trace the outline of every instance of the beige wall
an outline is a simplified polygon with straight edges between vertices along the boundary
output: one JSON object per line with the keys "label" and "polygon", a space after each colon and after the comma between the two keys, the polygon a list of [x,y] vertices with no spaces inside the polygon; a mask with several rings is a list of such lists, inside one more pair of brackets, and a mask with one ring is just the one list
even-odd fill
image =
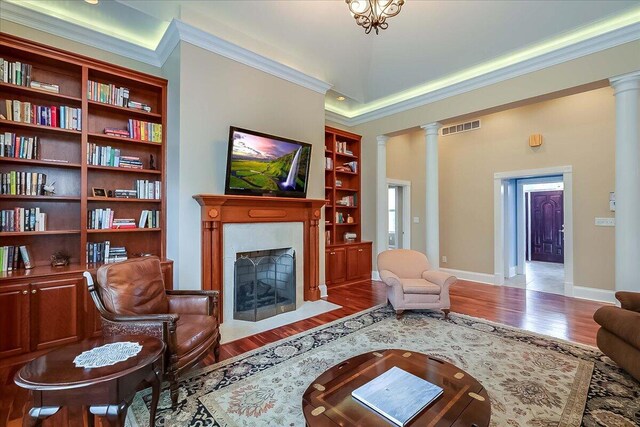
{"label": "beige wall", "polygon": [[[603,88],[598,90],[531,105],[481,117],[482,125],[480,130],[440,137],[440,254],[448,257],[448,263],[441,266],[462,270],[493,274],[493,174],[499,172],[569,165],[573,167],[574,250],[574,285],[605,289],[614,289],[614,227],[595,227],[593,218],[613,216],[608,207],[609,192],[614,191],[615,157],[615,108],[612,88]],[[528,135],[541,132],[545,143],[539,148],[529,148]]]}
{"label": "beige wall", "polygon": [[[200,284],[200,211],[197,202],[191,196],[201,193],[224,194],[229,126],[237,126],[306,142],[313,144],[308,198],[324,198],[324,96],[318,93],[186,43],[180,45],[179,140],[170,140],[169,151],[178,157],[177,165],[169,168],[169,179],[177,179],[179,184],[169,196],[171,203],[178,207],[171,216],[170,236],[175,236],[177,226],[177,241],[169,245],[169,256],[179,260],[178,282],[181,288],[198,288]],[[324,259],[321,259],[321,283],[324,283]]]}
{"label": "beige wall", "polygon": [[[420,130],[400,135],[389,139],[386,144],[387,166],[387,178],[411,181],[411,248],[422,252],[426,251],[425,229],[426,191],[425,183],[426,177],[426,154],[425,135],[424,131]],[[419,223],[412,222],[414,217],[419,217]]]}

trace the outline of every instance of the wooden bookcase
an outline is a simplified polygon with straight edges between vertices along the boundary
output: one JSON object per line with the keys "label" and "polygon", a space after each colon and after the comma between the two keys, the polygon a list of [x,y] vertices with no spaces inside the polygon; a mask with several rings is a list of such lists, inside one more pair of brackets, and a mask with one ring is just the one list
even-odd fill
{"label": "wooden bookcase", "polygon": [[[334,285],[343,284],[370,279],[371,275],[371,242],[362,242],[361,237],[361,174],[362,166],[360,157],[361,151],[361,136],[335,128],[325,127],[325,204],[326,279],[327,285]],[[355,240],[345,239],[345,233],[355,233]]]}
{"label": "wooden bookcase", "polygon": [[[8,314],[0,317],[0,331],[16,330],[16,334],[0,345],[0,358],[41,349],[43,329],[34,324],[40,305],[49,313],[62,312],[66,314],[51,318],[48,327],[51,331],[45,341],[53,345],[62,344],[99,332],[92,303],[86,294],[81,274],[84,270],[94,271],[99,265],[86,263],[86,243],[110,241],[112,247],[124,246],[130,258],[140,254],[152,254],[161,257],[168,286],[172,285],[172,262],[166,259],[166,164],[167,80],[0,33],[0,59],[30,64],[32,80],[59,85],[59,94],[0,81],[0,112],[7,118],[5,100],[17,100],[45,106],[69,106],[81,109],[81,131],[0,119],[0,133],[11,132],[19,136],[40,138],[40,152],[37,160],[0,157],[0,172],[35,172],[45,174],[47,184],[55,183],[55,195],[0,195],[0,210],[38,207],[47,214],[46,231],[14,232],[0,232],[0,246],[28,245],[35,268],[0,272],[0,311]],[[91,230],[87,227],[88,211],[99,208],[112,208],[115,218],[134,218],[137,222],[142,210],[160,210],[160,218],[157,228]],[[129,88],[129,99],[149,105],[151,112],[112,105],[89,100],[89,80]],[[139,157],[143,163],[143,170],[90,165],[87,159],[89,143],[119,148],[122,155]],[[104,135],[104,127],[126,129],[130,118],[163,125],[161,143]],[[160,199],[130,199],[93,197],[92,188],[135,190],[135,180],[161,181],[161,195]],[[61,249],[71,256],[70,266],[56,268],[50,266],[50,256]],[[40,292],[49,298],[46,305],[37,303]],[[154,169],[150,165],[151,154],[154,159]]]}

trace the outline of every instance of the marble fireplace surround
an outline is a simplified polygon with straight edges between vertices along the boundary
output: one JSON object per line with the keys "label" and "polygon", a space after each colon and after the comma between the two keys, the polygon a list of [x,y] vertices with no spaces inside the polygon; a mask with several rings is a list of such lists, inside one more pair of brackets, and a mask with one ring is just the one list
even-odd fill
{"label": "marble fireplace surround", "polygon": [[[232,317],[233,296],[231,291],[233,284],[233,262],[236,252],[241,252],[283,247],[295,247],[296,245],[280,243],[278,239],[300,239],[301,249],[296,248],[296,265],[297,275],[296,282],[302,284],[302,292],[298,292],[306,302],[320,300],[319,279],[319,223],[321,216],[320,210],[326,201],[319,199],[267,197],[199,194],[192,197],[201,205],[201,245],[202,289],[220,291],[220,322],[223,322],[225,314]],[[242,233],[242,238],[232,235],[238,232]]]}

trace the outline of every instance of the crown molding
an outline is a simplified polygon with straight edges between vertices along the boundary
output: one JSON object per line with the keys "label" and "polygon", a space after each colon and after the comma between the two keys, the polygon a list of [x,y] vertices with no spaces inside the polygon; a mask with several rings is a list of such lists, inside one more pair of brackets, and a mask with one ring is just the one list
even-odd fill
{"label": "crown molding", "polygon": [[351,123],[351,119],[345,116],[338,113],[333,112],[325,108],[325,120],[339,124],[345,126],[353,126]]}
{"label": "crown molding", "polygon": [[18,4],[0,1],[0,14],[1,18],[15,23],[87,45],[112,53],[158,67],[162,65],[159,61],[155,51],[109,35],[42,13],[29,8],[19,6]]}
{"label": "crown molding", "polygon": [[354,126],[395,114],[487,86],[566,62],[630,42],[640,40],[640,23],[636,23],[551,52],[469,79],[397,103],[351,117],[346,116],[334,111],[326,111],[327,117],[330,112],[335,122],[335,117],[341,118],[343,125]]}

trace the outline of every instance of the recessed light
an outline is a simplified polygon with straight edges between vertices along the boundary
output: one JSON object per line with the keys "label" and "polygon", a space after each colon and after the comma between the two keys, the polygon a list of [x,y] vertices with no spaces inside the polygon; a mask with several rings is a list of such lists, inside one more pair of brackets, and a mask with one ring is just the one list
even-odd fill
{"label": "recessed light", "polygon": [[99,2],[99,0],[83,0],[87,3],[93,5],[97,5]]}
{"label": "recessed light", "polygon": [[344,101],[346,98],[343,96],[338,96],[336,99],[339,101]]}

